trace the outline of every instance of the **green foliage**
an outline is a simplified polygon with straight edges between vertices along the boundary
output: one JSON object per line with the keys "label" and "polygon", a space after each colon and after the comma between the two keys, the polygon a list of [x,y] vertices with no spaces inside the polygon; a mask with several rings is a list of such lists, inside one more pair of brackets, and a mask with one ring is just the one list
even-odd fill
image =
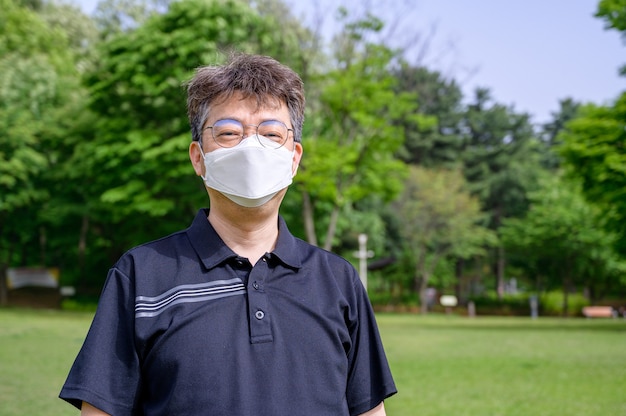
{"label": "green foliage", "polygon": [[[68,134],[68,116],[78,108],[84,108],[84,94],[79,82],[79,72],[67,33],[64,28],[54,25],[33,9],[21,6],[9,0],[2,0],[0,19],[0,137],[0,276],[4,276],[4,267],[16,265],[47,265],[51,254],[45,245],[49,235],[45,208],[49,206],[54,194],[56,173],[64,162],[64,155],[57,152],[61,142]],[[36,9],[49,11],[49,7]],[[0,292],[4,279],[0,279]]]}
{"label": "green foliage", "polygon": [[519,316],[530,316],[531,312],[530,307],[530,298],[533,294],[526,293],[498,295],[497,291],[488,291],[477,296],[472,296],[470,300],[474,303],[477,315]]}
{"label": "green foliage", "polygon": [[2,13],[0,17],[0,57],[10,52],[16,52],[23,56],[32,56],[32,54],[43,53],[50,56],[54,64],[62,65],[63,60],[68,54],[66,33],[60,28],[51,26],[34,11],[11,0],[0,0],[0,9]]}
{"label": "green foliage", "polygon": [[[377,279],[375,274],[370,278],[368,273],[368,292],[370,301],[376,309],[384,310],[390,307],[395,311],[406,309],[407,310],[416,310],[420,304],[419,295],[416,291],[382,289],[382,279]],[[383,278],[387,281],[387,275]],[[380,289],[376,286],[381,286]]]}
{"label": "green foliage", "polygon": [[[189,129],[186,117],[183,81],[189,78],[197,66],[220,61],[223,52],[233,49],[270,54],[286,62],[298,61],[301,52],[298,38],[274,30],[277,26],[274,16],[260,16],[242,2],[198,1],[174,2],[165,14],[155,14],[136,29],[110,37],[96,47],[91,25],[74,8],[48,3],[34,11],[14,4],[9,0],[1,0],[0,29],[0,154],[0,265],[52,264],[60,267],[65,284],[78,284],[81,288],[92,280],[98,288],[108,267],[128,247],[184,227],[197,208],[206,204],[206,195],[201,181],[195,178],[188,159]],[[80,84],[82,71],[87,71],[86,82],[88,94]]]}
{"label": "green foliage", "polygon": [[[512,109],[492,101],[489,90],[480,88],[475,91],[474,100],[467,106],[461,128],[463,139],[462,151],[463,173],[469,184],[470,191],[479,198],[483,211],[488,215],[486,223],[491,229],[497,231],[504,219],[523,216],[528,208],[527,193],[536,187],[537,179],[541,170],[541,146],[532,127],[528,114],[518,114]],[[501,246],[495,248],[491,260],[495,276],[498,293],[502,296],[504,288],[504,272],[506,260],[506,255]]]}
{"label": "green foliage", "polygon": [[538,295],[531,292],[521,292],[517,294],[506,294],[500,297],[495,291],[488,291],[478,296],[472,296],[470,300],[474,302],[478,315],[524,316],[531,316],[531,297],[536,297],[539,316],[563,316],[563,303],[567,302],[567,315],[572,317],[581,316],[582,307],[589,305],[590,301],[581,293],[570,293],[566,296],[560,291],[553,290],[542,292]]}
{"label": "green foliage", "polygon": [[418,107],[423,116],[412,118],[405,118],[399,122],[404,126],[405,136],[404,145],[400,153],[402,159],[409,163],[429,167],[441,166],[451,168],[458,166],[461,157],[460,153],[462,142],[459,129],[463,115],[463,109],[461,104],[462,92],[455,80],[445,79],[442,74],[424,67],[413,67],[402,61],[398,69],[394,69],[394,74],[398,81],[396,88],[398,93],[405,92],[415,93]]}
{"label": "green foliage", "polygon": [[70,312],[84,312],[95,313],[97,309],[97,299],[95,300],[92,299],[91,301],[80,300],[69,298],[71,299],[65,299],[62,301],[61,308],[62,310]]}
{"label": "green foliage", "polygon": [[426,311],[426,290],[437,269],[445,260],[450,261],[456,258],[468,258],[483,255],[485,246],[495,245],[496,240],[495,235],[488,229],[480,225],[483,219],[478,200],[470,195],[466,188],[465,181],[459,170],[452,171],[440,169],[426,169],[412,166],[402,195],[396,203],[398,214],[404,225],[401,232],[414,263],[414,287],[419,288],[422,307],[422,311]]}
{"label": "green foliage", "polygon": [[96,24],[103,39],[107,39],[117,34],[124,32],[129,32],[144,24],[146,20],[155,15],[161,10],[168,7],[169,0],[100,0],[97,4],[93,18],[94,23]]}
{"label": "green foliage", "polygon": [[[47,195],[35,182],[36,178],[48,168],[49,160],[46,153],[46,130],[60,122],[59,109],[73,98],[70,92],[77,85],[73,80],[77,75],[71,64],[71,56],[62,32],[49,26],[37,15],[30,10],[18,7],[9,0],[2,0],[3,13],[0,18],[0,94],[0,215],[42,200]],[[23,37],[27,38],[24,42],[19,40]]]}
{"label": "green foliage", "polygon": [[556,113],[552,113],[553,119],[542,126],[541,134],[542,144],[545,148],[541,157],[543,167],[549,170],[557,170],[561,165],[561,161],[559,155],[554,149],[561,144],[559,135],[565,128],[566,124],[577,116],[578,110],[581,105],[569,98],[560,101],[560,110]]}
{"label": "green foliage", "polygon": [[[345,23],[344,30],[335,42],[335,68],[314,81],[319,91],[319,97],[304,144],[305,152],[296,181],[301,189],[310,197],[312,208],[304,212],[311,224],[314,218],[324,217],[337,218],[342,209],[374,196],[388,202],[400,192],[402,181],[406,173],[406,166],[395,156],[404,139],[404,130],[396,121],[403,119],[413,119],[416,108],[414,95],[407,93],[396,93],[396,79],[388,72],[397,53],[382,45],[365,42],[367,33],[380,30],[380,21],[370,16],[363,20]],[[332,220],[326,230],[325,249],[331,249],[336,233],[336,220]],[[309,241],[316,241],[317,237],[308,235]]]}
{"label": "green foliage", "polygon": [[[598,4],[595,16],[605,20],[605,29],[614,29],[622,33],[621,34],[622,38],[626,38],[626,1],[622,0],[600,0]],[[626,74],[626,66],[621,67],[621,74]]]}
{"label": "green foliage", "polygon": [[567,302],[567,308],[569,316],[581,316],[582,308],[590,304],[589,300],[581,293],[570,293],[566,297],[562,291],[551,291],[542,293],[539,297],[539,305],[542,315],[555,316],[563,313],[563,303]]}
{"label": "green foliage", "polygon": [[[528,193],[535,188],[543,166],[554,172],[563,165],[582,181],[584,194],[600,209],[581,210],[578,198],[552,200],[549,190],[532,200],[533,206],[545,206],[544,232],[562,232],[559,221],[566,222],[594,229],[560,235],[571,244],[587,245],[585,255],[577,255],[575,285],[585,285],[596,299],[618,287],[626,244],[623,141],[624,97],[610,107],[580,106],[570,100],[561,101],[561,109],[537,136],[527,117],[492,101],[487,90],[480,90],[466,107],[458,83],[424,67],[413,67],[402,60],[403,53],[375,40],[386,24],[377,13],[354,19],[347,8],[339,10],[338,31],[329,48],[293,15],[291,5],[278,0],[107,0],[100,2],[94,20],[82,14],[77,7],[54,1],[0,0],[0,267],[41,264],[61,267],[64,284],[99,287],[107,269],[126,248],[184,227],[198,207],[206,204],[205,192],[188,161],[189,132],[183,83],[199,65],[219,63],[226,52],[237,50],[269,54],[297,70],[305,81],[308,102],[302,167],[280,210],[295,233],[314,242],[318,240],[353,261],[359,233],[366,232],[376,261],[397,260],[391,266],[371,273],[373,290],[399,302],[415,302],[415,244],[420,234],[433,267],[429,284],[442,288],[455,284],[453,264],[462,256],[469,265],[481,252],[483,233],[455,231],[448,240],[422,229],[408,233],[416,224],[403,218],[391,203],[401,194],[408,174],[407,163],[428,167],[459,168],[486,216],[475,220],[496,230],[506,218],[523,218],[529,207]],[[523,272],[530,283],[551,287],[560,282],[562,269],[538,255],[563,255],[565,242],[551,244],[539,234],[529,255],[519,249],[526,241],[519,232],[507,255],[508,269]],[[445,216],[446,196],[456,193],[456,182],[437,188],[438,180],[432,179],[432,188],[417,201],[405,200],[421,209],[405,215],[426,214],[429,201],[436,207],[430,213]],[[597,15],[611,28],[624,31],[622,1],[602,0]],[[606,251],[606,243],[614,240],[616,231],[622,258]],[[475,275],[478,280],[491,275],[495,265],[486,265]],[[458,210],[474,210],[475,200]],[[466,227],[451,220],[449,229]],[[434,255],[442,247],[448,255]],[[556,221],[552,231],[547,219]]]}
{"label": "green foliage", "polygon": [[[190,78],[196,67],[219,62],[227,50],[234,49],[281,55],[297,56],[296,42],[286,36],[280,37],[274,33],[275,21],[267,17],[262,19],[248,7],[237,1],[218,1],[190,0],[173,2],[164,14],[147,13],[150,17],[135,28],[109,32],[97,51],[99,58],[85,78],[90,94],[90,109],[95,117],[85,117],[73,125],[81,138],[65,149],[70,155],[71,169],[64,173],[75,182],[75,187],[64,192],[65,213],[84,226],[79,228],[82,251],[77,254],[84,269],[98,265],[99,272],[87,274],[103,280],[106,269],[122,252],[132,246],[164,235],[184,227],[198,208],[206,204],[206,193],[201,181],[195,176],[188,158],[190,137],[185,105],[184,81]],[[108,4],[109,11],[115,15],[115,4]],[[124,5],[120,3],[120,13],[124,13]]]}
{"label": "green foliage", "polygon": [[569,122],[560,137],[563,143],[558,149],[570,175],[582,181],[582,189],[588,200],[601,206],[605,217],[609,219],[607,224],[609,229],[619,233],[618,250],[626,256],[626,152],[624,145],[626,138],[626,133],[623,122],[626,117],[626,94],[622,94],[612,107],[604,107],[589,105],[582,107],[577,118]]}
{"label": "green foliage", "polygon": [[[532,205],[527,215],[523,218],[506,220],[500,230],[501,238],[510,253],[514,254],[519,266],[526,271],[529,277],[537,281],[543,288],[552,289],[561,286],[567,293],[577,284],[590,288],[592,295],[602,293],[604,288],[619,277],[625,270],[626,265],[616,254],[612,246],[617,236],[604,230],[603,225],[603,217],[598,209],[586,202],[577,186],[554,176],[544,178],[542,189],[530,194]],[[567,299],[563,306],[567,308]]]}
{"label": "green foliage", "polygon": [[185,0],[173,2],[165,14],[155,14],[135,30],[118,34],[102,44],[101,60],[88,79],[92,100],[92,109],[100,116],[93,139],[86,143],[83,152],[91,154],[92,164],[85,167],[88,172],[98,168],[99,176],[95,185],[102,195],[101,201],[110,208],[116,222],[135,214],[157,217],[169,216],[180,227],[188,217],[206,198],[188,160],[189,130],[185,109],[185,95],[181,82],[190,78],[195,68],[222,59],[222,52],[231,49],[277,55],[295,53],[295,43],[288,45],[288,39],[279,39],[272,33],[276,22],[269,18],[262,18],[239,1],[226,1]]}
{"label": "green foliage", "polygon": [[384,48],[371,46],[366,57],[344,69],[332,71],[325,76],[328,81],[321,94],[322,114],[312,116],[321,118],[312,121],[318,125],[305,146],[307,152],[302,164],[302,171],[298,179],[310,193],[323,200],[328,200],[337,205],[358,201],[369,195],[377,194],[387,201],[398,193],[404,170],[403,164],[394,158],[394,153],[400,146],[403,140],[403,129],[393,125],[393,121],[414,112],[414,106],[409,95],[396,96],[393,90],[394,79],[387,74],[386,68],[392,57],[392,53]]}
{"label": "green foliage", "polygon": [[463,152],[464,174],[470,184],[471,192],[480,198],[484,210],[490,214],[489,224],[494,229],[498,228],[503,218],[521,216],[527,208],[526,193],[535,187],[540,166],[539,146],[527,114],[518,114],[503,105],[493,103],[488,90],[478,89],[473,102],[467,108],[464,119],[465,126]]}
{"label": "green foliage", "polygon": [[602,18],[606,21],[606,27],[615,29],[623,32],[626,31],[626,1],[622,0],[600,0],[598,4],[595,16]]}
{"label": "green foliage", "polygon": [[46,1],[38,12],[39,16],[52,28],[57,30],[62,29],[62,34],[65,39],[70,50],[74,57],[77,69],[81,72],[85,71],[93,62],[96,58],[95,54],[96,50],[95,46],[99,39],[99,34],[94,21],[83,13],[78,6],[60,1]]}
{"label": "green foliage", "polygon": [[402,196],[396,204],[404,224],[404,236],[411,247],[417,252],[422,248],[437,253],[467,258],[483,253],[483,244],[495,242],[494,236],[480,224],[483,218],[478,201],[469,195],[466,189],[466,184],[460,172],[441,169],[426,169],[418,167],[411,167],[411,172]]}

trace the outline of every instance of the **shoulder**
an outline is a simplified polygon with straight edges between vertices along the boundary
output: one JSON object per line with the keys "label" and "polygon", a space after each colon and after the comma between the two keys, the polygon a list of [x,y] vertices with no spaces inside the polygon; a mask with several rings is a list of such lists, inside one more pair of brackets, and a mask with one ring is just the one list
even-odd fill
{"label": "shoulder", "polygon": [[320,247],[311,244],[299,238],[295,238],[296,246],[299,252],[304,254],[303,258],[303,262],[316,261],[323,260],[323,261],[346,267],[354,269],[354,266],[345,258],[335,253],[326,250]]}
{"label": "shoulder", "polygon": [[337,282],[343,282],[348,284],[353,287],[357,285],[360,281],[357,270],[353,264],[343,257],[337,254],[318,247],[296,238],[296,248],[300,256],[303,271],[308,274],[312,274],[318,278],[328,277]]}
{"label": "shoulder", "polygon": [[351,281],[356,277],[358,278],[355,268],[349,261],[338,255],[311,244],[291,234],[282,216],[279,220],[279,235],[275,250],[272,252],[276,255],[285,263],[307,275],[314,274],[312,275],[340,278],[344,278],[349,277]]}
{"label": "shoulder", "polygon": [[206,249],[204,242],[206,239],[215,246],[219,246],[219,242],[208,222],[206,218],[207,213],[206,209],[200,209],[189,227],[160,238],[136,246],[130,249],[121,256],[115,266],[120,267],[131,263],[142,262],[151,262],[169,259],[184,258],[192,258],[197,261],[197,252]]}
{"label": "shoulder", "polygon": [[165,257],[170,257],[176,254],[180,251],[186,249],[190,246],[185,230],[182,230],[161,238],[138,245],[128,250],[121,256],[116,264],[116,266],[132,261],[152,260],[156,258]]}
{"label": "shoulder", "polygon": [[158,239],[135,246],[127,251],[115,262],[110,271],[111,274],[120,274],[131,280],[148,278],[151,280],[158,276],[170,276],[184,263],[192,262],[198,263],[196,255],[184,230],[183,230]]}

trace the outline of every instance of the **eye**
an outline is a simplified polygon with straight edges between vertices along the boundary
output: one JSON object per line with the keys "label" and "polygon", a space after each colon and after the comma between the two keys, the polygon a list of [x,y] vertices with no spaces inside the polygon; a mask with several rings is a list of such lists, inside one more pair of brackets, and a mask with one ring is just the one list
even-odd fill
{"label": "eye", "polygon": [[276,137],[281,138],[282,136],[280,132],[276,130],[259,130],[259,134],[266,137]]}
{"label": "eye", "polygon": [[227,139],[242,136],[243,132],[243,127],[241,123],[235,120],[227,119],[219,120],[213,124],[213,133],[216,138],[222,138]]}
{"label": "eye", "polygon": [[233,136],[241,136],[241,133],[235,130],[230,129],[230,130],[217,129],[216,132],[216,136],[221,137],[225,137],[225,138]]}
{"label": "eye", "polygon": [[286,126],[282,122],[274,120],[270,120],[261,123],[258,127],[258,134],[275,141],[282,142],[286,138],[288,130]]}

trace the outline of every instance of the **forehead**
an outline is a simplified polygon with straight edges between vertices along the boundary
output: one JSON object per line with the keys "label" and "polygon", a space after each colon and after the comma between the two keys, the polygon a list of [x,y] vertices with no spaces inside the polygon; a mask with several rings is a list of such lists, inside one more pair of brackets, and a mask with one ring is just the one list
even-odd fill
{"label": "forehead", "polygon": [[239,119],[258,118],[262,119],[273,118],[281,120],[286,117],[284,121],[288,121],[289,113],[287,107],[282,101],[274,97],[268,96],[261,100],[253,96],[244,96],[240,91],[232,95],[219,97],[210,105],[208,115],[208,120],[215,120],[226,117],[230,117]]}

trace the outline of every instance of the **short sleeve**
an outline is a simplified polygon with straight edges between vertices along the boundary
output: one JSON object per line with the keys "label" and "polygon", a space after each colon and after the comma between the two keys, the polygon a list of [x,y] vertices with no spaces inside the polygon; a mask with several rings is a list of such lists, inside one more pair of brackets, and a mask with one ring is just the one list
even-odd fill
{"label": "short sleeve", "polygon": [[79,408],[83,400],[110,414],[119,415],[134,415],[136,399],[139,395],[140,377],[139,361],[134,342],[134,292],[130,279],[118,269],[112,268],[109,273],[101,295],[97,311],[83,345],[70,371],[59,397]]}
{"label": "short sleeve", "polygon": [[352,347],[348,355],[350,363],[346,396],[349,405],[350,415],[357,415],[367,412],[384,400],[397,392],[384,350],[372,307],[365,289],[357,275],[354,281],[355,303],[350,314],[351,324],[351,335]]}

